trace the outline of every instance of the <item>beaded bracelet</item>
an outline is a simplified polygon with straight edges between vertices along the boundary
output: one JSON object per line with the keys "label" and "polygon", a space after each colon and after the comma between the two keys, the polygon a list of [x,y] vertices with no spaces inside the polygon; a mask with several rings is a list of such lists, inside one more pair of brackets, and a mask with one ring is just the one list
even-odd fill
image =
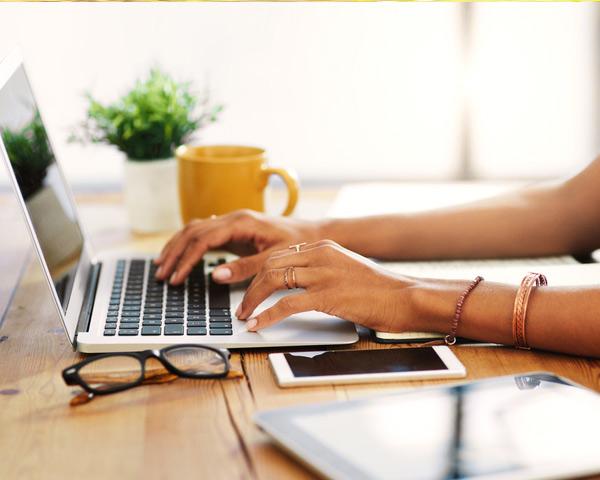
{"label": "beaded bracelet", "polygon": [[515,299],[513,314],[512,330],[514,346],[521,349],[529,349],[526,337],[526,332],[525,327],[527,308],[530,296],[534,287],[543,286],[547,286],[547,278],[542,274],[530,272],[523,278]]}
{"label": "beaded bracelet", "polygon": [[478,275],[471,283],[458,299],[453,319],[450,333],[444,337],[444,342],[450,346],[456,344],[456,337],[458,325],[461,317],[463,306],[468,296],[477,286],[484,278]]}

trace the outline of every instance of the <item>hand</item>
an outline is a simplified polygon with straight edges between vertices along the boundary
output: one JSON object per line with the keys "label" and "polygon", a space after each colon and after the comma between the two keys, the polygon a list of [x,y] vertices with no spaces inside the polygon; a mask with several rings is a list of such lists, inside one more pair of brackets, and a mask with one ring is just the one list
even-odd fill
{"label": "hand", "polygon": [[287,249],[289,245],[314,241],[319,238],[319,228],[317,223],[282,217],[272,217],[250,210],[240,210],[229,214],[209,219],[192,221],[170,239],[155,262],[159,267],[155,276],[161,280],[170,279],[170,283],[175,285],[183,282],[196,264],[209,249],[222,247],[237,254],[246,255],[235,261],[220,266],[213,271],[213,278],[220,283],[232,283],[244,280],[254,275],[273,251]]}
{"label": "hand", "polygon": [[293,285],[293,278],[290,270],[293,266],[297,285],[303,292],[284,297],[274,305],[247,321],[247,330],[253,331],[270,326],[295,313],[314,310],[337,316],[379,331],[401,331],[409,329],[409,320],[415,317],[410,296],[411,287],[415,286],[418,280],[399,276],[385,270],[373,262],[352,252],[329,240],[323,240],[302,247],[300,253],[288,249],[275,252],[267,259],[247,290],[236,314],[240,319],[247,319],[262,302],[277,290],[286,289],[285,280],[286,269],[288,284]]}

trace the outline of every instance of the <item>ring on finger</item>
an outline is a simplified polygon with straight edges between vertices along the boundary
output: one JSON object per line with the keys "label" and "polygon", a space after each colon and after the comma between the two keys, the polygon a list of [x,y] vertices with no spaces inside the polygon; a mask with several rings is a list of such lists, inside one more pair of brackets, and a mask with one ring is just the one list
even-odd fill
{"label": "ring on finger", "polygon": [[[297,287],[297,282],[296,278],[295,267],[288,267],[284,272],[284,284],[287,289],[296,289]],[[291,278],[291,282],[290,284],[290,280]]]}
{"label": "ring on finger", "polygon": [[304,246],[308,243],[304,242],[303,242],[297,244],[291,245],[287,248],[292,249],[293,249],[297,252],[300,252],[302,246]]}

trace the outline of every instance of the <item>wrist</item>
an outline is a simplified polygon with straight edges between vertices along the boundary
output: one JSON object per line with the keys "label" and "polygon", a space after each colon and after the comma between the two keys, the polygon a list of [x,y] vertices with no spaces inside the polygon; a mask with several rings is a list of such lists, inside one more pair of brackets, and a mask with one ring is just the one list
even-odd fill
{"label": "wrist", "polygon": [[448,333],[451,327],[452,319],[455,313],[457,300],[468,286],[470,282],[460,281],[418,279],[417,284],[414,288],[410,289],[411,295],[410,301],[413,313],[411,323],[411,329],[418,331],[427,331],[443,333]]}
{"label": "wrist", "polygon": [[326,219],[316,222],[316,230],[320,240],[325,239],[332,240],[341,245],[354,251],[361,253],[357,247],[357,246],[349,240],[356,237],[352,233],[352,220],[348,219]]}

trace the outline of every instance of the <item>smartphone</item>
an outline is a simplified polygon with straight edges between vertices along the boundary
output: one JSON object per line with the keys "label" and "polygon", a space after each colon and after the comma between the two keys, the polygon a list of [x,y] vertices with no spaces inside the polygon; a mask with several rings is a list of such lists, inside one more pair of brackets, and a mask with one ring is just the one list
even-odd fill
{"label": "smartphone", "polygon": [[466,368],[447,346],[435,346],[433,347],[377,349],[378,350],[319,351],[269,354],[269,360],[279,386],[284,387],[330,384],[342,384],[447,378],[460,378],[466,376]]}

